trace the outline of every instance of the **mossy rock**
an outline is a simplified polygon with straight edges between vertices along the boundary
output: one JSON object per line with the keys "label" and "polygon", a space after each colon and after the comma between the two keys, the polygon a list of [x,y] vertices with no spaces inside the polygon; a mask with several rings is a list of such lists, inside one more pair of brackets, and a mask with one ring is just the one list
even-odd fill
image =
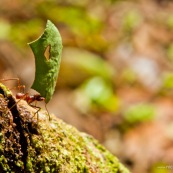
{"label": "mossy rock", "polygon": [[115,156],[114,156],[101,145],[92,136],[80,132],[75,128],[65,123],[53,115],[50,115],[50,120],[47,112],[42,110],[36,114],[34,113],[38,110],[28,105],[24,100],[16,100],[10,90],[5,87],[4,85],[0,84],[0,172],[19,173],[19,172],[30,173],[101,173],[130,173],[118,160]]}

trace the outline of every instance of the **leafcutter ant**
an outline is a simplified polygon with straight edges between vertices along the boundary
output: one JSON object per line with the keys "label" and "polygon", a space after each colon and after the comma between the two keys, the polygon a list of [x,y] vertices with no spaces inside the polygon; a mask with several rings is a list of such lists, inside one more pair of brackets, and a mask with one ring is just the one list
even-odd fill
{"label": "leafcutter ant", "polygon": [[[19,100],[17,103],[21,100],[21,99],[26,101],[31,107],[39,109],[34,113],[34,115],[39,113],[37,112],[39,112],[41,108],[37,106],[36,105],[37,100],[38,102],[43,101],[45,102],[45,107],[49,117],[49,121],[50,119],[50,115],[46,106],[45,98],[43,97],[39,94],[29,95],[29,93],[24,93],[25,85],[21,85],[20,82],[19,78],[11,78],[7,79],[0,79],[0,81],[4,81],[15,80],[18,82],[18,88],[19,92],[17,93],[16,94],[16,99],[20,99]],[[30,104],[32,103],[35,102],[35,105]],[[21,89],[23,89],[23,92],[21,92]],[[11,107],[12,108],[14,105]]]}

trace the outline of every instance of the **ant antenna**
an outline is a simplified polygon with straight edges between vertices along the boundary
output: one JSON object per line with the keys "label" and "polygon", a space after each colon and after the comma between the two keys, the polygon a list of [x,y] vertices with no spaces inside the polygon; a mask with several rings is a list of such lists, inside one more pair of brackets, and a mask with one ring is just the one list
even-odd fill
{"label": "ant antenna", "polygon": [[45,108],[47,112],[49,117],[49,122],[51,119],[49,112],[47,108],[47,105],[45,101],[44,100],[45,106]]}
{"label": "ant antenna", "polygon": [[17,85],[18,83],[17,87],[13,87],[16,88],[18,88],[18,91],[21,92],[21,88],[23,88],[23,92],[22,90],[23,94],[25,90],[25,85],[21,85],[20,80],[19,78],[10,78],[6,79],[0,79],[0,81],[7,81],[12,80],[17,81]]}

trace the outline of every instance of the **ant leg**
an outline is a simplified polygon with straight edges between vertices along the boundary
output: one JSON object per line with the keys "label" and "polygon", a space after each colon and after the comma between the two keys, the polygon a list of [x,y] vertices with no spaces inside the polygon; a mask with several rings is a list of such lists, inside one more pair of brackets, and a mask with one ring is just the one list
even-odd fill
{"label": "ant leg", "polygon": [[38,101],[35,101],[35,105],[32,105],[30,104],[31,107],[39,109],[34,113],[34,115],[32,118],[36,115],[35,114],[37,114],[37,122],[38,120],[38,115],[39,117],[38,112],[42,109],[40,107],[36,106],[37,102]]}
{"label": "ant leg", "polygon": [[36,105],[37,101],[44,101],[45,107],[46,110],[49,117],[49,122],[51,120],[49,112],[46,105],[45,98],[40,96],[41,95],[35,95],[35,101],[34,99],[35,103],[35,107],[38,107]]}
{"label": "ant leg", "polygon": [[[35,114],[37,114],[37,116],[38,117],[38,112],[42,109],[40,107],[36,106],[36,102],[35,100],[35,105],[32,105],[30,104],[31,107],[39,109],[34,113],[34,115],[32,118],[36,115]],[[49,112],[46,105],[46,101],[45,104],[45,108],[47,112],[49,117],[49,122],[51,120]],[[37,118],[37,120],[39,119]]]}
{"label": "ant leg", "polygon": [[[20,96],[21,95],[21,93],[16,94],[16,99],[20,99],[15,102],[9,109],[8,111],[10,111],[14,106],[16,106],[21,100],[24,100],[26,96],[27,97],[28,93],[22,94],[22,96]],[[7,113],[9,113],[7,112]],[[20,95],[19,94],[20,94]],[[20,96],[20,97],[19,96]]]}
{"label": "ant leg", "polygon": [[6,115],[7,115],[9,111],[21,101],[21,99],[19,100],[14,104],[10,107],[6,113]]}
{"label": "ant leg", "polygon": [[22,86],[20,84],[20,79],[18,78],[9,78],[7,79],[0,79],[0,81],[6,81],[13,80],[17,80],[18,86]]}
{"label": "ant leg", "polygon": [[[23,93],[25,93],[25,85],[21,85],[17,88],[19,88],[19,92]],[[22,92],[21,91],[21,87],[23,89]]]}
{"label": "ant leg", "polygon": [[49,117],[49,122],[51,119],[49,112],[47,108],[47,105],[45,101],[44,100],[45,106],[45,108],[47,112]]}
{"label": "ant leg", "polygon": [[[17,88],[18,88],[19,93],[25,93],[25,85],[19,85],[21,86],[14,87],[9,90],[11,90]],[[22,92],[21,90],[22,88]]]}
{"label": "ant leg", "polygon": [[[21,89],[21,88],[25,88],[25,85],[21,85],[20,83],[20,79],[18,78],[10,78],[6,79],[0,79],[0,81],[6,81],[13,80],[17,81],[18,85],[17,87],[20,93]],[[24,90],[23,89],[23,91],[24,91]]]}
{"label": "ant leg", "polygon": [[37,104],[37,100],[35,100],[35,107],[38,107],[36,106]]}
{"label": "ant leg", "polygon": [[0,81],[4,81],[13,80],[17,80],[19,85],[20,83],[20,82],[19,78],[10,78],[6,79],[2,78],[4,79],[0,79]]}
{"label": "ant leg", "polygon": [[34,114],[32,118],[31,119],[35,116],[36,113],[37,115],[37,120],[38,122],[39,118],[38,112],[42,109],[40,107],[33,105],[30,104],[31,107],[38,109]]}

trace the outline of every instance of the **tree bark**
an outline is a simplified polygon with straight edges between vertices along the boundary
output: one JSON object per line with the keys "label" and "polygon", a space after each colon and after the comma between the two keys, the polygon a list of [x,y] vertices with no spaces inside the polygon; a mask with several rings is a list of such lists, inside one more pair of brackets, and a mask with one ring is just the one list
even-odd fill
{"label": "tree bark", "polygon": [[54,115],[50,115],[50,121],[47,111],[41,110],[36,113],[37,109],[30,106],[23,100],[16,100],[9,89],[7,89],[4,85],[0,84],[0,172],[19,173],[17,172],[32,173],[39,173],[37,172],[46,173],[95,173],[130,173],[118,160],[115,156],[114,156],[101,145],[91,136],[80,132],[72,126],[65,123]]}

